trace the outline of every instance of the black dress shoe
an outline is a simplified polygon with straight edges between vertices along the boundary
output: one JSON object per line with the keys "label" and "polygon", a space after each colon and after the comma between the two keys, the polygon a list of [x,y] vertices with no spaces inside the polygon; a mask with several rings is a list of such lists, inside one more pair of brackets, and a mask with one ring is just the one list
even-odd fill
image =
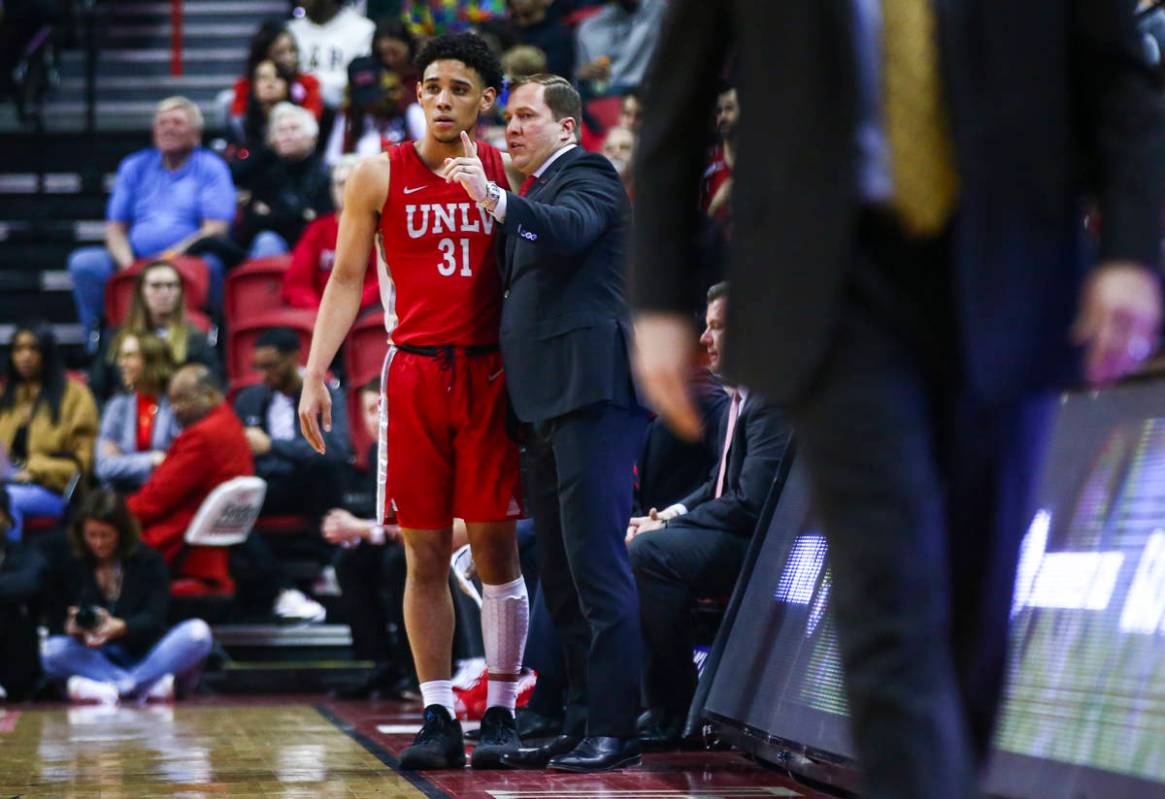
{"label": "black dress shoe", "polygon": [[524,747],[512,752],[503,753],[500,758],[501,764],[509,768],[522,769],[544,769],[552,757],[569,753],[582,741],[581,737],[566,735],[560,735],[545,744],[535,747]]}
{"label": "black dress shoe", "polygon": [[534,711],[523,708],[516,712],[517,728],[519,733],[523,739],[547,738],[557,736],[563,733],[563,717],[553,717],[544,715]]}
{"label": "black dress shoe", "polygon": [[521,742],[513,715],[506,708],[494,706],[487,709],[481,722],[480,731],[480,741],[474,749],[471,758],[471,766],[475,769],[494,769],[502,767],[500,758],[505,754],[518,751],[521,746]]}
{"label": "black dress shoe", "polygon": [[551,758],[547,767],[557,770],[575,772],[592,772],[613,770],[641,764],[641,748],[637,738],[623,738],[599,736],[587,736],[571,752]]}
{"label": "black dress shoe", "polygon": [[682,736],[683,719],[670,719],[664,716],[657,716],[640,725],[637,736],[643,751],[653,752],[672,751],[680,748]]}
{"label": "black dress shoe", "polygon": [[460,722],[451,716],[445,707],[435,704],[424,708],[424,725],[417,734],[412,744],[400,752],[400,766],[402,770],[418,770],[460,768],[465,765],[464,739]]}

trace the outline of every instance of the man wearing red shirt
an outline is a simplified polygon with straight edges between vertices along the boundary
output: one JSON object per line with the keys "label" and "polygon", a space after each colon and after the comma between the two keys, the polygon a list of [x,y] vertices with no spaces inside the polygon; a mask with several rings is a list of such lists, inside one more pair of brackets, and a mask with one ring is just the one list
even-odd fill
{"label": "man wearing red shirt", "polygon": [[141,523],[143,541],[161,552],[170,567],[185,550],[177,576],[198,579],[216,590],[234,591],[234,583],[229,573],[227,549],[211,547],[186,547],[183,541],[185,532],[201,504],[216,486],[236,477],[254,474],[253,460],[240,422],[226,403],[213,375],[203,364],[192,364],[179,369],[170,381],[169,398],[174,415],[183,429],[167,451],[165,459],[142,488],[128,499],[128,507]]}
{"label": "man wearing red shirt", "polygon": [[424,137],[358,163],[347,185],[335,264],[320,307],[300,403],[300,420],[309,443],[324,451],[317,419],[332,423],[323,375],[356,315],[373,240],[379,236],[384,258],[379,270],[387,321],[397,319],[382,380],[379,514],[395,509],[406,549],[408,569],[403,611],[425,706],[425,725],[399,759],[405,769],[461,767],[465,759],[461,727],[455,720],[450,676],[453,612],[448,583],[453,517],[464,518],[477,570],[483,582],[482,630],[489,675],[487,709],[473,760],[474,767],[498,767],[501,753],[520,746],[513,711],[528,621],[528,602],[518,563],[514,521],[520,516],[517,446],[507,435],[505,382],[498,344],[503,290],[493,245],[501,226],[447,175],[457,157],[477,155],[491,181],[508,184],[502,153],[469,137],[479,115],[492,107],[501,79],[501,64],[479,37],[466,34],[434,38],[416,60],[422,77],[416,92],[428,122]]}
{"label": "man wearing red shirt", "polygon": [[[334,263],[339,229],[339,216],[342,210],[344,189],[348,178],[359,159],[353,155],[342,156],[332,169],[331,189],[335,212],[320,217],[309,224],[294,247],[291,264],[284,277],[283,296],[286,302],[293,307],[318,310]],[[361,310],[377,304],[380,298],[374,252],[370,254],[369,265],[373,267],[366,272],[360,303]]]}

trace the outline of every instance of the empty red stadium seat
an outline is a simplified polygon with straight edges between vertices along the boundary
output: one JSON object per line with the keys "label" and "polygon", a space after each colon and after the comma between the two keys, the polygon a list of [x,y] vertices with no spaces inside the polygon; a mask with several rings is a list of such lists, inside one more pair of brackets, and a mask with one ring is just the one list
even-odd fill
{"label": "empty red stadium seat", "polygon": [[283,308],[253,315],[231,327],[228,332],[227,349],[227,372],[232,385],[254,383],[260,378],[251,368],[253,350],[257,339],[263,331],[273,327],[287,327],[295,331],[299,336],[301,344],[300,361],[306,365],[316,313],[312,310]]}
{"label": "empty red stadium seat", "polygon": [[289,254],[247,261],[231,271],[226,279],[224,303],[226,323],[230,327],[254,315],[285,307],[282,294],[284,276],[292,261]]}
{"label": "empty red stadium seat", "polygon": [[348,383],[353,389],[357,389],[370,380],[379,376],[388,350],[388,336],[384,324],[384,314],[378,310],[360,317],[353,326],[344,344],[343,359],[344,373]]}
{"label": "empty red stadium seat", "polygon": [[[121,325],[130,310],[137,276],[147,264],[153,261],[149,259],[141,259],[128,268],[117,272],[107,281],[104,303],[104,308],[107,325],[115,326]],[[191,256],[178,256],[167,261],[176,269],[182,281],[186,308],[190,310],[198,310],[205,307],[209,290],[209,273],[207,265],[202,259]]]}

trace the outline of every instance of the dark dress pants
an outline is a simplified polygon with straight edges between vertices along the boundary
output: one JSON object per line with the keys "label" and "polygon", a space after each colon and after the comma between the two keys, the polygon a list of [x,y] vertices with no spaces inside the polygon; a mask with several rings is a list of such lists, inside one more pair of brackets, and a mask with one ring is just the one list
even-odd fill
{"label": "dark dress pants", "polygon": [[523,466],[528,507],[534,517],[540,560],[540,575],[545,598],[562,643],[568,688],[565,730],[595,736],[633,737],[639,702],[641,647],[638,600],[624,538],[632,502],[633,469],[642,444],[647,419],[641,411],[603,402],[531,427],[523,447]]}
{"label": "dark dress pants", "polygon": [[750,536],[723,531],[685,526],[673,521],[667,528],[637,535],[628,548],[638,589],[644,644],[643,696],[645,707],[658,712],[669,722],[682,722],[686,717],[697,683],[697,672],[694,664],[691,612],[698,598],[728,595],[733,590],[750,543]]}
{"label": "dark dress pants", "polygon": [[349,549],[339,549],[334,564],[341,591],[339,603],[345,619],[350,626],[356,658],[380,664],[394,663],[407,673],[413,668],[403,621],[403,597],[406,572],[404,547],[396,542],[388,542],[381,547],[365,543]]}
{"label": "dark dress pants", "polygon": [[1025,397],[1007,402],[983,402],[964,383],[951,269],[945,240],[922,246],[905,242],[888,224],[867,217],[859,234],[856,258],[831,351],[812,387],[792,408],[800,455],[807,463],[814,503],[829,541],[833,607],[843,661],[855,743],[866,782],[863,797],[962,797],[978,795],[977,778],[986,758],[1003,683],[1009,615],[1020,541],[1029,520],[1028,496],[1049,427],[1052,403],[1046,397]]}

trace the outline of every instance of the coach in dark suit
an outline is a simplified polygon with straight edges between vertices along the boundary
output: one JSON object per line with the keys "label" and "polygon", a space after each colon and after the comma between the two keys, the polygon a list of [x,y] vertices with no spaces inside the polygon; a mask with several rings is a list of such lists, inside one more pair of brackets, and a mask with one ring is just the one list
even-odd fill
{"label": "coach in dark suit", "polygon": [[[709,420],[716,456],[702,483],[676,502],[651,515],[632,518],[627,531],[630,558],[639,591],[645,647],[643,685],[644,704],[649,712],[640,721],[640,742],[647,749],[666,749],[678,746],[698,677],[692,660],[691,609],[698,598],[728,595],[733,590],[781,461],[786,457],[792,433],[783,413],[761,396],[742,386],[716,386],[725,401],[716,404]],[[719,372],[723,327],[727,311],[727,284],[721,283],[710,288],[705,330],[700,340],[707,353],[710,371],[715,375]]]}
{"label": "coach in dark suit", "polygon": [[646,415],[638,403],[629,368],[629,322],[624,297],[624,246],[630,215],[629,201],[616,172],[604,157],[584,152],[574,144],[582,104],[568,81],[554,76],[537,76],[514,83],[506,111],[506,136],[512,167],[527,178],[518,194],[485,183],[476,158],[454,159],[446,166],[448,179],[458,180],[500,223],[505,233],[501,266],[505,290],[500,341],[511,403],[523,429],[523,461],[527,506],[534,518],[546,601],[563,643],[568,685],[565,734],[547,747],[502,758],[509,765],[545,765],[571,771],[605,770],[639,762],[639,745],[634,732],[639,695],[641,646],[637,595],[623,538],[632,503],[633,468],[645,435]]}
{"label": "coach in dark suit", "polygon": [[[734,51],[740,105],[731,281],[736,298],[726,334],[725,373],[789,408],[831,549],[834,606],[857,750],[871,797],[973,796],[986,757],[1002,685],[1018,541],[1028,523],[1027,493],[1049,417],[1048,393],[1076,375],[1082,348],[1088,378],[1104,384],[1127,372],[1156,345],[1160,313],[1157,265],[1165,175],[1161,101],[1135,29],[1132,0],[1034,0],[1012,5],[975,0],[835,0],[807,3],[675,0],[656,57],[636,162],[637,212],[633,266],[641,379],[652,402],[690,436],[698,424],[680,386],[690,345],[681,312],[690,306],[701,152],[720,67]],[[1092,271],[1082,243],[1081,208],[1091,198],[1100,211],[1099,263]]]}

